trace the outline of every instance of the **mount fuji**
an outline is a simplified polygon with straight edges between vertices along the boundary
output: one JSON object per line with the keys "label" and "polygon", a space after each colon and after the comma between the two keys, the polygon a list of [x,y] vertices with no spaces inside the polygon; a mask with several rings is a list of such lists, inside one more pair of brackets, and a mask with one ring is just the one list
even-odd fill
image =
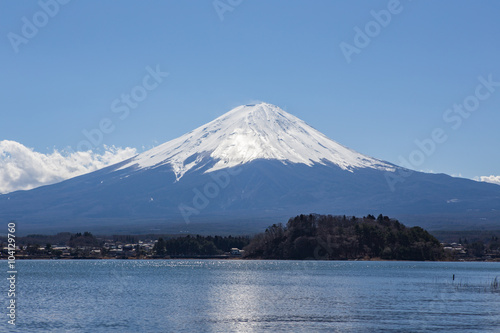
{"label": "mount fuji", "polygon": [[115,165],[59,183],[27,191],[20,191],[0,196],[0,220],[17,220],[21,232],[88,231],[144,233],[159,232],[235,233],[258,232],[271,223],[284,222],[290,217],[302,213],[323,213],[349,215],[383,214],[398,218],[406,224],[423,226],[431,229],[500,228],[500,186],[438,174],[430,174],[408,170],[390,163],[360,154],[330,139],[298,118],[271,104],[261,103],[237,107],[211,122],[177,138]]}

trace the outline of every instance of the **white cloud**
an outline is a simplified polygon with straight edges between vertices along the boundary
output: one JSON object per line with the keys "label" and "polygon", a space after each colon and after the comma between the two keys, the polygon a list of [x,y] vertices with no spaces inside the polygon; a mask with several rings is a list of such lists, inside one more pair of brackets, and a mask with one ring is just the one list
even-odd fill
{"label": "white cloud", "polygon": [[486,182],[495,184],[500,185],[500,176],[496,176],[492,175],[490,176],[484,176],[476,177],[473,179],[479,181],[483,182]]}
{"label": "white cloud", "polygon": [[137,153],[136,148],[125,148],[109,147],[105,146],[105,151],[101,154],[90,152],[61,152],[55,149],[52,153],[46,154],[39,153],[15,141],[4,140],[0,142],[0,193],[7,193],[18,190],[27,190],[44,185],[51,184],[97,170],[102,168],[122,161],[136,155]]}

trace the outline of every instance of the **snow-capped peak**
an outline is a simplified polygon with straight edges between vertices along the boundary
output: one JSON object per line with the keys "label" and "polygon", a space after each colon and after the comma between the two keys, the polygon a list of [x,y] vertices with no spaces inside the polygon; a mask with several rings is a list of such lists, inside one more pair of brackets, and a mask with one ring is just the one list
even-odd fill
{"label": "snow-capped peak", "polygon": [[188,171],[203,162],[207,157],[216,162],[206,173],[247,163],[257,159],[267,159],[278,160],[284,163],[302,163],[309,166],[331,162],[346,170],[352,171],[356,168],[373,168],[387,170],[395,170],[393,166],[382,161],[365,156],[347,148],[330,139],[298,118],[273,105],[265,103],[243,105],[235,108],[211,122],[175,139],[154,148],[135,157],[127,164],[119,169],[123,169],[133,166],[140,168],[149,168],[167,164],[171,165],[178,181]]}

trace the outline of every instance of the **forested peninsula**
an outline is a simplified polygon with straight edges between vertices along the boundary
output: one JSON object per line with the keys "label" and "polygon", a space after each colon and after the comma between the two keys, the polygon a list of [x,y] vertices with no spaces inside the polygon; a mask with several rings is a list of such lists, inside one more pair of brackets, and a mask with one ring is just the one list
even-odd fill
{"label": "forested peninsula", "polygon": [[310,214],[298,216],[289,220],[286,226],[279,224],[272,224],[264,233],[254,236],[250,243],[245,249],[244,257],[249,258],[269,259],[320,260],[345,260],[366,259],[403,260],[433,261],[446,259],[444,249],[436,238],[420,227],[407,228],[397,220],[381,215],[376,218],[372,215],[360,218],[354,217]]}
{"label": "forested peninsula", "polygon": [[[90,232],[76,233],[63,232],[55,235],[32,235],[17,237],[15,255],[19,259],[183,259],[188,258],[211,259],[259,259],[300,260],[406,260],[425,261],[448,260],[481,261],[500,261],[500,243],[498,235],[500,231],[466,231],[460,232],[442,231],[436,235],[440,241],[421,227],[407,227],[398,221],[382,215],[376,217],[370,214],[364,217],[340,216],[310,214],[293,217],[285,225],[273,224],[262,233],[255,235],[190,235],[168,234],[120,235],[94,235]],[[5,259],[10,255],[6,237],[0,237],[0,259]]]}

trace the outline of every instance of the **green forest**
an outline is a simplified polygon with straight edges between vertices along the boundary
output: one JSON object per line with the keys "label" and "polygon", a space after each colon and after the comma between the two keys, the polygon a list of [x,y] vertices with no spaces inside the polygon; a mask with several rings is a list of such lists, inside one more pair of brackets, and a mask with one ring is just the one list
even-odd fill
{"label": "green forest", "polygon": [[426,261],[441,260],[445,258],[444,250],[436,238],[420,227],[407,228],[397,220],[380,215],[376,218],[372,215],[361,218],[354,217],[323,215],[313,214],[309,215],[301,215],[290,219],[286,225],[274,224],[267,228],[265,232],[254,237],[245,249],[245,258],[272,259],[350,260],[359,259],[411,260]]}

